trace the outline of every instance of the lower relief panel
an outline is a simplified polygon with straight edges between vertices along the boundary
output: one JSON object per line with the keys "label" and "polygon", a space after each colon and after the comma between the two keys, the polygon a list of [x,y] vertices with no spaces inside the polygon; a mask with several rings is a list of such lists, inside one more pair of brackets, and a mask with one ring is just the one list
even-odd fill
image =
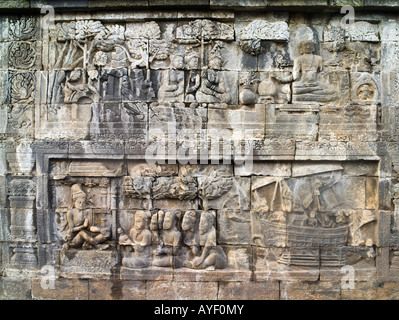
{"label": "lower relief panel", "polygon": [[378,162],[364,162],[255,162],[250,170],[234,170],[233,165],[208,165],[148,164],[143,161],[55,161],[51,163],[51,209],[54,215],[56,239],[60,254],[60,271],[66,277],[110,277],[118,274],[122,279],[137,280],[214,281],[235,281],[301,278],[305,280],[330,279],[342,276],[341,267],[349,265],[358,270],[357,277],[365,278],[372,277],[375,272],[375,252],[378,212]]}

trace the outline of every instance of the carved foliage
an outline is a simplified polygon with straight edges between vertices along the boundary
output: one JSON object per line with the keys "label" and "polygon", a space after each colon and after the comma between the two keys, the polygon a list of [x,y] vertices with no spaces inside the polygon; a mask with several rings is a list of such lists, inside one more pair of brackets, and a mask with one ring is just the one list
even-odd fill
{"label": "carved foliage", "polygon": [[28,69],[34,66],[36,59],[36,52],[34,48],[30,42],[12,42],[9,48],[8,55],[9,67],[19,69]]}

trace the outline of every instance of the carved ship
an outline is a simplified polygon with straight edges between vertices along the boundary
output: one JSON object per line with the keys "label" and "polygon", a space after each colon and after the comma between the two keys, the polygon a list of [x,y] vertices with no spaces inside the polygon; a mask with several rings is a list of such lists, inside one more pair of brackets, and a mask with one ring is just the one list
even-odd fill
{"label": "carved ship", "polygon": [[347,243],[348,227],[346,226],[333,228],[321,228],[287,225],[287,242],[289,249],[280,258],[277,262],[289,265],[306,266],[310,267],[327,266],[325,267],[342,266],[345,264],[345,253],[342,249]]}

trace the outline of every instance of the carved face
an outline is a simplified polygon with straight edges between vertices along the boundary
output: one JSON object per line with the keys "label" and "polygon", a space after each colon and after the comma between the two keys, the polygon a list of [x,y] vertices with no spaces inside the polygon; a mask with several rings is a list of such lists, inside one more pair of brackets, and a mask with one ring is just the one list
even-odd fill
{"label": "carved face", "polygon": [[171,229],[174,223],[174,216],[173,218],[172,213],[168,212],[165,215],[164,221],[163,224],[163,228],[164,230],[168,230]]}
{"label": "carved face", "polygon": [[172,63],[174,68],[179,69],[183,69],[184,65],[184,60],[182,56],[177,55],[175,56],[174,57]]}
{"label": "carved face", "polygon": [[222,60],[219,58],[214,58],[210,60],[209,63],[210,68],[216,70],[220,70],[222,66]]}
{"label": "carved face", "polygon": [[81,75],[81,71],[78,69],[76,69],[72,71],[69,78],[70,81],[76,81],[80,79]]}
{"label": "carved face", "polygon": [[300,45],[300,50],[302,54],[309,54],[313,53],[314,49],[314,46],[312,41],[302,41]]}
{"label": "carved face", "polygon": [[150,230],[152,231],[156,231],[158,228],[157,216],[155,213],[151,218],[150,226]]}
{"label": "carved face", "polygon": [[197,69],[199,64],[199,57],[195,56],[192,56],[188,61],[187,63],[187,67],[190,69]]}
{"label": "carved face", "polygon": [[185,214],[183,218],[182,225],[181,224],[182,230],[186,231],[190,230],[194,230],[195,224],[195,217],[192,216],[188,214]]}
{"label": "carved face", "polygon": [[136,214],[135,217],[135,223],[134,225],[136,230],[143,230],[145,227],[145,222],[144,217],[140,214]]}
{"label": "carved face", "polygon": [[212,226],[212,220],[210,216],[206,215],[202,215],[200,220],[199,229],[200,234],[204,234],[209,231]]}
{"label": "carved face", "polygon": [[313,210],[310,214],[310,218],[315,218],[316,216],[316,212],[314,211]]}
{"label": "carved face", "polygon": [[125,75],[122,77],[122,86],[125,88],[129,88],[130,86],[129,77]]}
{"label": "carved face", "polygon": [[358,97],[360,100],[367,101],[372,100],[374,97],[374,90],[371,85],[367,84],[362,84],[358,89]]}
{"label": "carved face", "polygon": [[81,210],[85,209],[86,198],[84,197],[80,197],[75,200],[74,205],[76,209]]}

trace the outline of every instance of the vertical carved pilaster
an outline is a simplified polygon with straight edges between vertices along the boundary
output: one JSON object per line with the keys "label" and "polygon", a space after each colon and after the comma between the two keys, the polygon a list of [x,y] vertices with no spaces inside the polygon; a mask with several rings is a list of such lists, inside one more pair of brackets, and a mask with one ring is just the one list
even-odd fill
{"label": "vertical carved pilaster", "polygon": [[11,265],[24,268],[28,267],[35,268],[37,264],[36,239],[37,241],[36,230],[35,213],[36,187],[34,182],[27,178],[14,178],[9,184],[8,189],[10,209],[10,224],[11,240],[12,242],[10,246],[12,249]]}

